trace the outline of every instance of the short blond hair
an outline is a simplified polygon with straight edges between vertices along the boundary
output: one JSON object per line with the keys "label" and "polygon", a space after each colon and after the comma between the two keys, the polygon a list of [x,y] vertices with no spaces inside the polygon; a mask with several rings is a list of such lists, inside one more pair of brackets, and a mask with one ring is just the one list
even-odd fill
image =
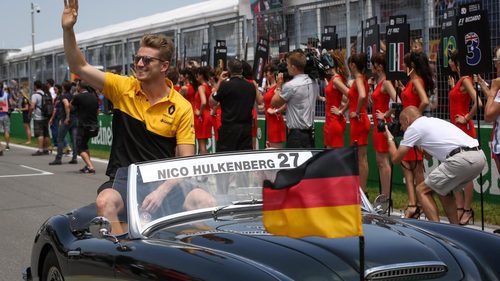
{"label": "short blond hair", "polygon": [[299,51],[293,51],[288,54],[287,59],[288,63],[296,67],[298,70],[303,71],[304,71],[307,63],[307,59],[305,54],[303,52]]}
{"label": "short blond hair", "polygon": [[142,37],[140,43],[140,47],[146,47],[151,48],[159,50],[159,57],[161,60],[170,62],[172,58],[172,55],[174,51],[174,47],[172,42],[170,38],[169,38],[164,35],[159,35],[147,34]]}

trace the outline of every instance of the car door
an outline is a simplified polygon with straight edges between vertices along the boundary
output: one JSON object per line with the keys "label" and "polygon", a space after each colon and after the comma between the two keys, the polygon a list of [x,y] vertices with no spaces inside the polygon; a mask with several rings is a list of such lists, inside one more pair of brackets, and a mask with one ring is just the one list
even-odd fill
{"label": "car door", "polygon": [[101,281],[108,280],[115,280],[115,275],[114,270],[117,245],[112,241],[105,239],[90,238],[75,241],[72,245],[71,249],[68,249],[67,255],[68,257],[67,269],[65,272],[65,280],[71,280],[76,278],[76,280],[97,280]]}

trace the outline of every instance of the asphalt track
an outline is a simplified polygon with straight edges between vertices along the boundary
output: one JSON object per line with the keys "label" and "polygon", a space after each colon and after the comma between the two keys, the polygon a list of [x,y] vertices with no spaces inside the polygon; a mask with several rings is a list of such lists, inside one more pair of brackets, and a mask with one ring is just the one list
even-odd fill
{"label": "asphalt track", "polygon": [[[0,156],[0,281],[21,280],[21,272],[30,264],[31,248],[36,231],[45,220],[51,216],[67,212],[95,201],[97,187],[106,180],[105,169],[108,161],[98,160],[93,161],[97,171],[96,175],[81,174],[77,171],[84,166],[80,158],[78,165],[66,164],[71,158],[67,156],[63,157],[63,165],[49,166],[48,163],[54,160],[55,155],[37,156],[30,156],[36,149],[17,145],[11,145],[11,149],[4,152],[4,156]],[[498,226],[488,226],[484,231],[491,232]],[[399,215],[401,211],[395,210],[391,215]],[[480,230],[480,224],[473,226],[469,226]]]}
{"label": "asphalt track", "polygon": [[97,173],[93,175],[87,174],[81,174],[77,171],[84,166],[80,158],[78,165],[66,164],[72,157],[63,157],[63,165],[49,167],[48,163],[54,160],[55,155],[39,156],[31,156],[35,149],[11,144],[9,151],[4,151],[4,156],[0,156],[0,281],[22,280],[21,273],[24,268],[29,265],[33,240],[37,230],[46,219],[53,215],[65,213],[71,210],[95,201],[97,187],[107,179],[105,175],[106,161],[94,161]]}

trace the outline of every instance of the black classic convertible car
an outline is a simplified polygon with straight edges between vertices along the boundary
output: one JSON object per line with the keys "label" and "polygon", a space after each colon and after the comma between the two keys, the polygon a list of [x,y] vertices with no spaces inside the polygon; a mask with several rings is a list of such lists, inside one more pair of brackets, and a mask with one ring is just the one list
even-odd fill
{"label": "black classic convertible car", "polygon": [[[331,239],[314,236],[299,238],[272,235],[266,231],[262,221],[262,180],[274,180],[278,170],[297,167],[309,159],[316,151],[290,150],[267,150],[234,154],[230,153],[172,159],[138,164],[119,170],[115,182],[115,188],[128,189],[127,211],[118,221],[112,222],[96,215],[95,203],[65,214],[51,217],[44,223],[36,234],[31,255],[31,264],[23,274],[24,280],[276,280],[500,280],[500,238],[496,235],[453,225],[395,218],[380,214],[380,206],[373,207],[365,196],[361,194],[362,225],[364,236],[364,270],[360,271],[359,238],[353,237]],[[163,200],[163,204],[154,210],[145,208],[144,201],[150,193],[166,183],[173,186]],[[112,228],[117,222],[126,227],[127,233],[115,233]]]}

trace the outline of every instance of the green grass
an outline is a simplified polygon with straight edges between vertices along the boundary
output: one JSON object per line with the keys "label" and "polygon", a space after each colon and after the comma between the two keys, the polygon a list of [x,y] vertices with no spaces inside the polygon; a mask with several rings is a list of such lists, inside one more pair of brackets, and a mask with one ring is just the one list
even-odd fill
{"label": "green grass", "polygon": [[[500,211],[499,213],[500,204],[496,203],[488,202],[484,202],[484,212],[485,224],[500,225]],[[396,189],[392,191],[393,207],[395,211],[398,210],[404,210],[408,203],[407,192]],[[481,207],[480,200],[474,200],[472,206],[473,211],[474,209],[474,223],[480,226],[481,222]],[[378,186],[368,186],[368,192],[371,203],[375,199],[378,194],[379,190]],[[440,203],[439,199],[435,195],[435,200],[439,208],[440,216],[445,216],[445,214]],[[399,216],[399,211],[397,213]]]}

